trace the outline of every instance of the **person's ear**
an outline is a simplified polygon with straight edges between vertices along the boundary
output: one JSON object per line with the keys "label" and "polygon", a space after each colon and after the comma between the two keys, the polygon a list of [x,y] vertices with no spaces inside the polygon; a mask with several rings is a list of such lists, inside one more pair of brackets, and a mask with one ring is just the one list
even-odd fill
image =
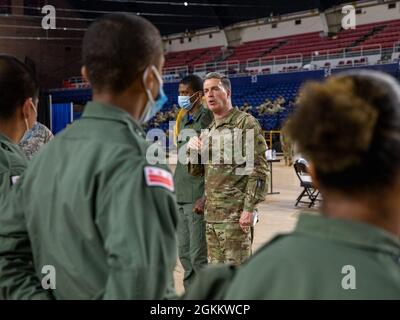
{"label": "person's ear", "polygon": [[157,86],[157,80],[155,75],[151,67],[147,67],[144,72],[143,75],[143,81],[145,86],[145,90],[150,90],[152,97],[155,97],[156,96],[158,87]]}
{"label": "person's ear", "polygon": [[309,162],[307,166],[308,166],[308,172],[311,177],[313,185],[318,189],[320,187],[314,164],[311,162]]}
{"label": "person's ear", "polygon": [[31,113],[34,113],[33,109],[32,111],[32,107],[31,103],[33,103],[31,98],[27,98],[24,102],[21,109],[22,112],[21,113],[24,120],[26,119],[26,120],[30,119],[31,115]]}
{"label": "person's ear", "polygon": [[81,74],[83,78],[86,82],[90,83],[88,74],[88,70],[87,70],[86,66],[82,66],[81,69]]}
{"label": "person's ear", "polygon": [[227,98],[230,99],[231,99],[231,90],[227,89],[226,91],[227,95]]}

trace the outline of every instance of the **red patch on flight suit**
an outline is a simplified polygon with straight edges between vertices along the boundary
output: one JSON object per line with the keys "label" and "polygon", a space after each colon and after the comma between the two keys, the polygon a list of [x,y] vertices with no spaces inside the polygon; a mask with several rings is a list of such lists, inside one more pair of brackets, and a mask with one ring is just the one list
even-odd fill
{"label": "red patch on flight suit", "polygon": [[172,192],[174,192],[174,184],[172,176],[172,174],[166,170],[156,167],[152,167],[148,166],[144,168],[144,170],[146,182],[148,186],[154,186],[163,187],[171,191]]}

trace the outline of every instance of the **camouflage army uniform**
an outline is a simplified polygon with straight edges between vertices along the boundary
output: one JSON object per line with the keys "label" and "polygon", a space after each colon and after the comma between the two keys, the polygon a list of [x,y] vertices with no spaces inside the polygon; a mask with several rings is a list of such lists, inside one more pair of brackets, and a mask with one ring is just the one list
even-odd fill
{"label": "camouflage army uniform", "polygon": [[267,105],[265,104],[261,104],[258,108],[257,106],[258,114],[261,115],[267,114],[266,113],[267,109]]}
{"label": "camouflage army uniform", "polygon": [[[244,131],[248,129],[254,129],[254,169],[244,175],[238,175],[236,170],[244,168],[246,164],[237,164],[234,158],[231,164],[223,163],[224,148],[222,142],[220,150],[221,160],[220,164],[213,164],[211,155],[212,145],[205,152],[210,156],[204,167],[191,161],[189,165],[189,172],[194,175],[205,174],[205,185],[206,205],[205,209],[206,231],[209,263],[231,263],[238,265],[251,255],[251,232],[246,233],[240,228],[239,221],[242,211],[254,212],[257,203],[265,199],[269,173],[266,158],[266,143],[262,135],[261,128],[256,119],[252,116],[233,108],[229,114],[223,119],[214,120],[209,127],[210,131],[208,137],[210,138],[227,129],[232,138],[235,127]],[[243,133],[241,150],[242,154],[247,156],[246,152],[245,133]]]}
{"label": "camouflage army uniform", "polygon": [[47,127],[40,123],[36,122],[32,129],[27,132],[24,136],[19,145],[26,157],[31,160],[34,155],[39,151],[42,146],[48,142],[53,139],[53,135],[51,131]]}
{"label": "camouflage army uniform", "polygon": [[293,143],[288,133],[287,132],[287,122],[283,128],[282,128],[280,136],[280,140],[282,149],[284,155],[285,165],[287,165],[292,166],[293,162],[294,154],[294,148]]}

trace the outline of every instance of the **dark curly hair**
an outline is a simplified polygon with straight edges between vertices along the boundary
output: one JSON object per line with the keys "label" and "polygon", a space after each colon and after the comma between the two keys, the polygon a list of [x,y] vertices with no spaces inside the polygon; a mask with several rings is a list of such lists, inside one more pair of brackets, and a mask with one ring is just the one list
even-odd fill
{"label": "dark curly hair", "polygon": [[395,79],[384,73],[364,70],[344,73],[329,78],[322,83],[311,82],[306,84],[301,90],[297,110],[292,118],[288,129],[300,152],[314,164],[318,180],[324,187],[337,189],[352,194],[370,192],[375,192],[394,185],[398,180],[400,173],[400,87]]}

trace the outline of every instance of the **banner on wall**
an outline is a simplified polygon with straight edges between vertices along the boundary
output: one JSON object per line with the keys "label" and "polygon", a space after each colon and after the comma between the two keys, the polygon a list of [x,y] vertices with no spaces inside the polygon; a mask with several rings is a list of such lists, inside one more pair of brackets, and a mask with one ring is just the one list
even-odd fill
{"label": "banner on wall", "polygon": [[51,103],[50,106],[51,130],[55,136],[55,134],[56,134],[65,128],[68,124],[72,123],[73,119],[73,103],[54,103],[56,104]]}

